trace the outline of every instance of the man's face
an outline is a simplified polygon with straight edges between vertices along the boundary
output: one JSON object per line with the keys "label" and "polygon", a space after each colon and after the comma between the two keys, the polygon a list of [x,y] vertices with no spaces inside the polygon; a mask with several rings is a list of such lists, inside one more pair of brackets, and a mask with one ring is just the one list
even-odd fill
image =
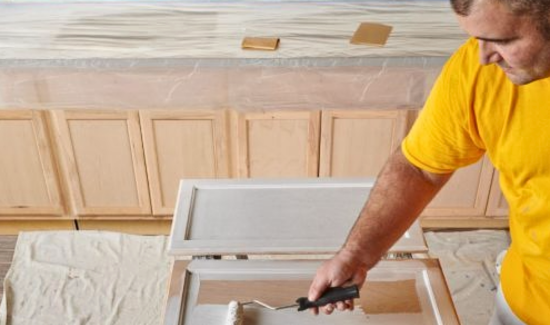
{"label": "man's face", "polygon": [[475,0],[471,13],[467,16],[457,16],[460,25],[466,32],[477,39],[479,43],[481,65],[497,64],[514,84],[521,85],[550,76],[550,41],[544,39],[537,27],[534,18],[527,15],[519,16],[512,14],[505,5],[495,0]]}

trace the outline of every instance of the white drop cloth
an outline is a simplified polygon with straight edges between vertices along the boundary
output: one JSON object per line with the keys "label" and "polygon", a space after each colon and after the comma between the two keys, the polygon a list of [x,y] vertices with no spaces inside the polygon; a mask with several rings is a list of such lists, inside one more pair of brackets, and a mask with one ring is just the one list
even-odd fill
{"label": "white drop cloth", "polygon": [[167,236],[148,237],[106,232],[84,231],[57,232],[24,232],[19,235],[11,267],[4,281],[4,294],[0,311],[0,324],[67,324],[159,324],[164,311],[170,262],[166,252]]}

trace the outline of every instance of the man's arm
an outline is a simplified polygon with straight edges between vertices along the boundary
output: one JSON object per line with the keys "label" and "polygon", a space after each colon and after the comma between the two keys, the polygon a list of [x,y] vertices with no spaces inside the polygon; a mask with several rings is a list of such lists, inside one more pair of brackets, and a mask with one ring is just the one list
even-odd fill
{"label": "man's arm", "polygon": [[[366,272],[374,266],[386,252],[402,235],[410,226],[425,207],[449,179],[452,174],[435,174],[424,171],[409,163],[399,148],[392,154],[379,175],[376,183],[367,201],[341,250],[318,270],[309,291],[309,300],[316,300],[329,287],[340,286],[347,282],[362,285],[366,277]],[[338,304],[338,309],[353,308],[349,301],[347,305],[343,303]],[[323,311],[329,315],[335,306],[326,306]]]}

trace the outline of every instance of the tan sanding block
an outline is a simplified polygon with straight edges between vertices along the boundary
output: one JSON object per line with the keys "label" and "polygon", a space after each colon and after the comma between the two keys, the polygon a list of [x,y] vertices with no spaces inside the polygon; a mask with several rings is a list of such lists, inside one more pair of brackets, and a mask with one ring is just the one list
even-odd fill
{"label": "tan sanding block", "polygon": [[365,22],[360,24],[350,41],[350,43],[360,45],[372,45],[381,47],[385,45],[387,40],[388,39],[393,27],[391,26],[378,23],[371,23]]}
{"label": "tan sanding block", "polygon": [[280,40],[279,38],[252,37],[245,37],[242,42],[242,49],[268,50],[276,50],[278,47]]}

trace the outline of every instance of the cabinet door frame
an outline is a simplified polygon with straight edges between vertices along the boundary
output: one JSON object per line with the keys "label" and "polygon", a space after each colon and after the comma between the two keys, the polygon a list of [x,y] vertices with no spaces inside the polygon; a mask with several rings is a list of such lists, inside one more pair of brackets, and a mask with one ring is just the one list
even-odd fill
{"label": "cabinet door frame", "polygon": [[[141,135],[138,112],[131,110],[78,110],[51,110],[50,112],[55,131],[55,137],[61,162],[61,166],[72,200],[72,207],[77,218],[96,217],[124,217],[151,215],[151,209]],[[139,203],[138,207],[91,207],[86,205],[81,187],[81,181],[73,148],[73,143],[67,120],[126,120],[128,128],[128,134],[133,165],[134,177],[136,184],[136,191]]]}
{"label": "cabinet door frame", "polygon": [[163,204],[161,180],[160,175],[160,169],[153,125],[154,120],[201,120],[212,121],[213,127],[213,132],[214,156],[215,160],[214,164],[216,177],[226,178],[230,177],[230,171],[228,145],[228,125],[227,110],[184,110],[173,109],[169,110],[139,110],[148,178],[149,182],[152,208],[154,215],[172,215],[174,212],[174,207],[168,207]]}
{"label": "cabinet door frame", "polygon": [[416,115],[416,111],[404,109],[398,110],[361,110],[343,109],[341,110],[323,110],[322,114],[321,123],[320,162],[319,173],[320,177],[330,177],[332,169],[332,156],[334,140],[333,135],[334,126],[334,121],[339,118],[352,119],[374,119],[378,118],[395,119],[396,123],[392,133],[392,142],[390,151],[393,153],[399,146],[410,128],[412,122]]}
{"label": "cabinet door frame", "polygon": [[321,112],[317,110],[303,111],[284,111],[259,112],[240,112],[232,111],[231,118],[231,150],[234,155],[233,172],[233,177],[244,178],[250,177],[249,144],[248,133],[249,135],[249,127],[248,122],[258,120],[304,120],[308,121],[308,136],[307,134],[308,149],[306,154],[307,160],[305,168],[306,174],[304,177],[318,177],[320,130],[320,118]]}
{"label": "cabinet door frame", "polygon": [[47,190],[50,203],[48,206],[26,206],[0,207],[0,215],[10,216],[11,220],[13,215],[17,220],[19,215],[26,219],[37,217],[53,216],[57,218],[62,218],[65,213],[65,208],[56,166],[45,115],[44,111],[34,110],[0,110],[0,120],[32,120],[32,124],[37,148],[43,173],[45,186]]}

